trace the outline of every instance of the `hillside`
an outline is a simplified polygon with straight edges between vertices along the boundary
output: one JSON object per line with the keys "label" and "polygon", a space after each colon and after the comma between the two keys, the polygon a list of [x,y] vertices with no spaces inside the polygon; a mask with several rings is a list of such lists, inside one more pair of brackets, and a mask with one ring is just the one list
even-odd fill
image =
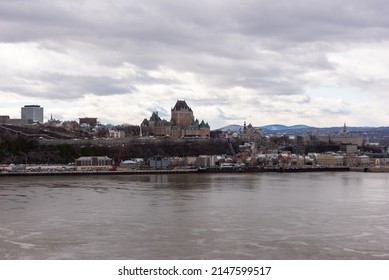
{"label": "hillside", "polygon": [[[23,136],[9,135],[0,137],[0,164],[8,164],[12,163],[16,164],[33,163],[37,164],[54,163],[73,163],[76,158],[83,156],[107,156],[113,158],[117,155],[121,145],[95,145],[91,139],[89,144],[81,143],[84,141],[68,141],[64,144],[55,144],[49,143],[55,141],[39,141]],[[184,157],[185,156],[197,156],[205,154],[229,154],[230,150],[228,143],[225,139],[178,140],[170,139],[154,139],[139,141],[128,139],[128,143],[123,151],[121,159],[142,158],[145,160],[156,155]],[[233,147],[237,150],[237,146]]]}

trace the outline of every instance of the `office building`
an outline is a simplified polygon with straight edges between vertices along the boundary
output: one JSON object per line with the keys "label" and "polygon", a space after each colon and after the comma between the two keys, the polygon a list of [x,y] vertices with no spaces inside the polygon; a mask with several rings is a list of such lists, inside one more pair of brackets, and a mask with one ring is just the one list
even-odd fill
{"label": "office building", "polygon": [[25,106],[21,108],[21,119],[30,120],[31,120],[34,122],[35,122],[43,123],[43,107],[41,107],[38,105],[25,105]]}

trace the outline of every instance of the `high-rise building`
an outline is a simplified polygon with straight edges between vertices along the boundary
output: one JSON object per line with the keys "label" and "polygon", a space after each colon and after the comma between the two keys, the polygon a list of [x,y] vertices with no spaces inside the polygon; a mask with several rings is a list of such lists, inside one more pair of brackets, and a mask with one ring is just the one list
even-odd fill
{"label": "high-rise building", "polygon": [[25,106],[21,108],[21,119],[29,119],[33,121],[34,122],[38,122],[43,123],[43,107],[41,107],[38,105],[25,105]]}

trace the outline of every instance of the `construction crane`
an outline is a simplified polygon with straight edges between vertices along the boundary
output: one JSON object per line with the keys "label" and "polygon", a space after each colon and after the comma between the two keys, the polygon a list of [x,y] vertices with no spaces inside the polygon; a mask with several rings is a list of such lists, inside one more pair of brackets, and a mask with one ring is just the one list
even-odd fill
{"label": "construction crane", "polygon": [[125,148],[125,144],[122,144],[115,157],[111,168],[110,171],[116,171],[121,161],[121,157],[123,152]]}

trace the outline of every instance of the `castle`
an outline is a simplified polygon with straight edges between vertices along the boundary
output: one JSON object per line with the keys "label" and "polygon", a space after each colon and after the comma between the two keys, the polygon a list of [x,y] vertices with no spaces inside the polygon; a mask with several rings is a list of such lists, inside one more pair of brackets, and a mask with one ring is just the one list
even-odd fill
{"label": "castle", "polygon": [[166,120],[162,119],[158,116],[158,112],[154,111],[151,116],[149,120],[145,119],[144,120],[141,125],[141,134],[145,136],[145,135],[162,137],[181,138],[210,138],[210,128],[209,124],[194,118],[193,111],[187,104],[184,100],[178,100],[175,105],[171,110],[171,118],[170,122]]}

